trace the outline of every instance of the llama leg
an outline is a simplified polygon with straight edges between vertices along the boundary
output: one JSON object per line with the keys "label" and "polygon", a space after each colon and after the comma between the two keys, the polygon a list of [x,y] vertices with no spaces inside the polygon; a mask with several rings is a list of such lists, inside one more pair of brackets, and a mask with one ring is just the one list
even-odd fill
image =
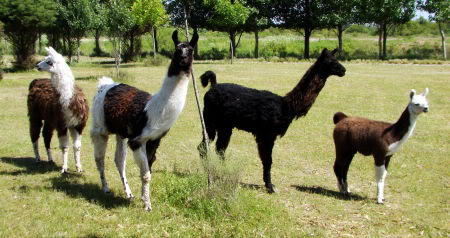
{"label": "llama leg", "polygon": [[73,146],[75,163],[77,171],[78,172],[83,172],[81,162],[81,141],[82,137],[78,130],[74,128],[70,128],[70,134],[72,138],[73,142]]}
{"label": "llama leg", "polygon": [[45,123],[43,128],[43,132],[44,142],[47,153],[48,158],[48,162],[51,164],[54,164],[54,160],[51,151],[51,140],[53,135],[53,131],[54,129],[49,123]]}
{"label": "llama leg", "polygon": [[126,139],[125,139],[118,135],[116,135],[116,144],[115,159],[115,163],[120,175],[121,180],[124,188],[124,190],[128,199],[132,199],[134,197],[129,186],[126,176],[126,156],[127,152],[126,145]]}
{"label": "llama leg", "polygon": [[96,134],[91,132],[91,137],[94,147],[94,155],[97,168],[99,172],[100,177],[102,184],[102,190],[104,193],[108,193],[110,191],[107,183],[104,170],[105,168],[104,164],[104,160],[106,149],[108,138],[108,137],[109,136]]}
{"label": "llama leg", "polygon": [[69,138],[67,134],[67,129],[65,133],[58,133],[60,146],[62,153],[63,164],[62,166],[61,173],[67,173],[68,171],[68,154],[69,142]]}
{"label": "llama leg", "polygon": [[142,183],[142,187],[141,192],[142,196],[141,197],[144,203],[144,208],[147,212],[152,210],[150,198],[150,194],[149,190],[150,190],[149,184],[151,179],[151,174],[149,170],[149,166],[148,161],[146,155],[146,148],[143,146],[141,146],[134,150],[133,149],[133,154],[136,164],[139,166]]}
{"label": "llama leg", "polygon": [[225,128],[227,129],[222,129],[218,130],[216,146],[216,151],[219,156],[221,159],[225,159],[225,151],[227,148],[229,144],[231,135],[232,133],[232,128]]}
{"label": "llama leg", "polygon": [[271,175],[272,155],[272,151],[274,144],[275,138],[260,138],[256,138],[258,149],[259,155],[263,165],[263,179],[265,183],[265,187],[267,188],[268,193],[274,193],[275,191],[274,186],[271,181]]}
{"label": "llama leg", "polygon": [[375,165],[375,172],[377,183],[377,203],[379,204],[383,204],[384,202],[384,184],[387,173],[387,171],[385,166],[384,164],[379,166]]}
{"label": "llama leg", "polygon": [[146,144],[146,152],[149,165],[149,169],[151,173],[151,170],[152,166],[156,159],[156,151],[159,146],[161,139],[159,139],[152,141],[148,141]]}
{"label": "llama leg", "polygon": [[40,119],[33,117],[30,114],[30,135],[33,147],[34,155],[35,153],[35,158],[36,162],[40,162],[41,160],[39,152],[39,143],[38,141],[40,132],[42,125],[42,123]]}

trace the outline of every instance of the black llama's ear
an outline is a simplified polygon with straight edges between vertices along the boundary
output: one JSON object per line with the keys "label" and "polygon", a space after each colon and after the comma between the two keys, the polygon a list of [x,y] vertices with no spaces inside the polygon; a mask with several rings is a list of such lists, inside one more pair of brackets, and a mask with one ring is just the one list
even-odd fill
{"label": "black llama's ear", "polygon": [[324,48],[321,53],[321,56],[324,56],[328,54],[329,50],[326,48]]}
{"label": "black llama's ear", "polygon": [[196,45],[199,38],[197,31],[195,30],[193,34],[193,36],[190,42],[189,43],[190,46],[194,48]]}
{"label": "black llama's ear", "polygon": [[180,43],[178,39],[178,32],[179,31],[175,30],[172,35],[172,39],[175,45],[175,47]]}
{"label": "black llama's ear", "polygon": [[335,49],[330,53],[333,55],[334,55],[339,51],[337,47],[336,49]]}

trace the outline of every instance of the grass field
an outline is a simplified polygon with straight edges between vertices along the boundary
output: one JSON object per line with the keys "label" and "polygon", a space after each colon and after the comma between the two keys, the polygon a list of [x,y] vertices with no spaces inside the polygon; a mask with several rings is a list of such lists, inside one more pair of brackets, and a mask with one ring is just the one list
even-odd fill
{"label": "grass field", "polygon": [[[124,236],[169,237],[284,237],[318,236],[323,237],[450,237],[450,172],[449,168],[450,114],[450,65],[399,65],[343,62],[348,74],[344,78],[331,77],[307,116],[293,122],[285,136],[277,141],[273,153],[272,179],[279,192],[271,196],[252,184],[262,185],[262,167],[257,154],[255,142],[250,134],[235,130],[227,154],[231,175],[241,180],[237,190],[226,195],[207,190],[206,178],[196,147],[201,140],[201,130],[192,85],[189,90],[187,104],[178,121],[163,140],[158,152],[151,183],[152,213],[144,212],[140,199],[126,200],[114,162],[114,138],[110,139],[107,154],[107,175],[112,194],[102,194],[87,127],[83,136],[82,161],[85,172],[81,174],[75,173],[72,153],[69,162],[69,175],[61,176],[58,169],[61,162],[56,135],[52,143],[58,168],[34,163],[32,147],[29,139],[26,100],[28,84],[32,79],[49,75],[36,71],[6,74],[0,85],[0,225],[0,237],[120,237]],[[349,184],[353,195],[348,199],[338,194],[332,166],[334,161],[334,147],[332,139],[332,116],[337,111],[387,121],[396,121],[408,102],[409,90],[413,88],[420,91],[429,86],[430,111],[419,118],[414,135],[392,159],[385,189],[386,205],[377,205],[374,178],[373,159],[359,155],[355,157],[349,171]],[[215,70],[219,82],[232,82],[260,89],[266,89],[283,95],[293,88],[311,63],[275,63],[241,61],[232,65],[215,62],[197,62],[194,67],[197,77],[206,70]],[[96,77],[113,74],[113,64],[100,64],[84,57],[82,62],[72,67],[78,82],[91,103],[96,90]],[[167,67],[145,67],[139,63],[122,65],[127,75],[127,83],[153,93],[158,90]],[[139,198],[140,186],[138,170],[129,152],[127,172],[132,192]],[[40,144],[42,157],[46,158],[42,140]],[[200,96],[207,90],[200,88]]]}

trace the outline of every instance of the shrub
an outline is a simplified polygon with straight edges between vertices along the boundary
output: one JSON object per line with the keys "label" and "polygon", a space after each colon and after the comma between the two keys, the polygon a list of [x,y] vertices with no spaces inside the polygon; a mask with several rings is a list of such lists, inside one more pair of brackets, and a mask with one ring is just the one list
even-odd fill
{"label": "shrub", "polygon": [[150,55],[144,59],[144,66],[159,66],[166,65],[169,61],[169,59],[163,55],[157,54],[156,57],[150,56]]}

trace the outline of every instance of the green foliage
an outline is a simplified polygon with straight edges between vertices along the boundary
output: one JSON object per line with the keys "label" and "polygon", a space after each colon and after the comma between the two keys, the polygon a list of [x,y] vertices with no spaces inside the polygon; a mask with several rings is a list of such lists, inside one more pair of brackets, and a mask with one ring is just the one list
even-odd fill
{"label": "green foliage", "polygon": [[208,21],[209,28],[215,30],[226,32],[235,31],[241,29],[248,18],[250,14],[250,10],[243,5],[240,1],[222,0],[205,0],[205,4],[211,7],[213,10],[212,14]]}
{"label": "green foliage", "polygon": [[447,0],[420,0],[419,3],[419,8],[420,8],[430,13],[431,13],[430,18],[430,20],[434,20],[434,21],[447,23],[450,22],[450,2]]}
{"label": "green foliage", "polygon": [[169,61],[170,60],[166,57],[162,55],[159,54],[155,56],[157,57],[150,56],[146,57],[143,62],[144,62],[144,66],[159,66],[166,65]]}
{"label": "green foliage", "polygon": [[136,23],[140,26],[144,27],[151,24],[152,27],[156,27],[160,26],[164,24],[168,21],[168,17],[165,11],[164,6],[160,0],[136,0],[133,4],[132,8],[132,12],[136,19]]}
{"label": "green foliage", "polygon": [[29,69],[33,68],[34,64],[33,54],[35,53],[35,43],[38,37],[38,33],[46,30],[55,20],[56,13],[54,3],[52,0],[2,0],[0,3],[0,19],[4,24],[4,32],[8,41],[12,43],[15,60],[14,66],[19,69]]}

